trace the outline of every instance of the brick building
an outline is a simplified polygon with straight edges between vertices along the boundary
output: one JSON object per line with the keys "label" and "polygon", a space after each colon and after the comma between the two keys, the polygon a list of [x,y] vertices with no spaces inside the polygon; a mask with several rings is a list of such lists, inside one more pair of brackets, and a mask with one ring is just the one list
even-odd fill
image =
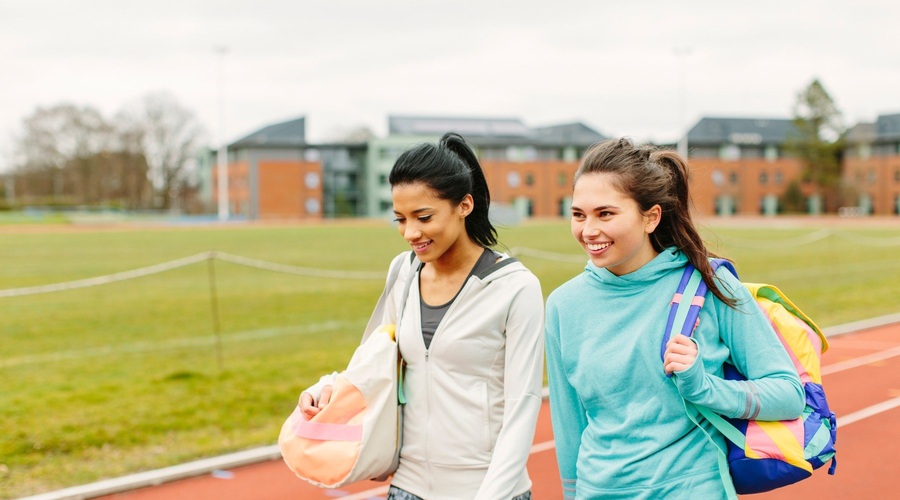
{"label": "brick building", "polygon": [[[321,218],[323,211],[323,170],[318,151],[308,146],[305,139],[305,117],[264,127],[228,145],[228,201],[230,217],[249,220],[307,218]],[[218,170],[213,168],[211,179],[212,186],[216,186],[218,181]],[[211,193],[214,205],[218,203],[218,191],[212,188]]]}
{"label": "brick building", "polygon": [[572,190],[572,179],[580,157],[589,145],[607,138],[583,123],[573,123],[531,128],[516,118],[467,118],[391,116],[389,120],[389,137],[370,142],[367,180],[369,197],[369,216],[390,216],[392,204],[387,179],[393,163],[402,151],[412,145],[426,141],[435,142],[446,132],[453,131],[462,135],[475,152],[484,170],[494,207],[510,206],[521,217],[546,217],[567,214]]}
{"label": "brick building", "polygon": [[792,183],[798,188],[807,213],[821,212],[821,202],[812,192],[812,187],[801,182],[803,168],[801,162],[786,153],[785,146],[794,130],[791,120],[766,118],[730,118],[704,117],[688,131],[689,163],[691,170],[691,189],[696,212],[703,215],[774,215],[784,211],[784,197]]}
{"label": "brick building", "polygon": [[[590,145],[608,138],[580,122],[532,128],[515,118],[481,118],[389,116],[387,137],[362,139],[348,143],[308,144],[305,138],[305,117],[267,126],[229,145],[229,209],[233,217],[253,220],[278,218],[391,217],[392,204],[388,173],[401,152],[417,143],[434,141],[450,130],[463,134],[482,164],[492,197],[492,206],[521,218],[568,216],[573,177],[581,156]],[[812,185],[803,182],[803,162],[789,155],[786,146],[795,131],[790,119],[703,117],[688,132],[691,185],[695,210],[701,215],[773,215],[786,212],[821,213],[823,206]],[[843,168],[842,193],[851,214],[900,214],[900,114],[880,115],[875,123],[860,123],[847,133]],[[216,204],[216,172],[214,160],[206,162],[211,173],[205,191]]]}
{"label": "brick building", "polygon": [[896,114],[880,115],[874,123],[861,123],[853,127],[845,136],[846,144],[843,173],[843,185],[847,196],[857,200],[856,211],[861,214],[888,215],[900,215],[900,113]]}

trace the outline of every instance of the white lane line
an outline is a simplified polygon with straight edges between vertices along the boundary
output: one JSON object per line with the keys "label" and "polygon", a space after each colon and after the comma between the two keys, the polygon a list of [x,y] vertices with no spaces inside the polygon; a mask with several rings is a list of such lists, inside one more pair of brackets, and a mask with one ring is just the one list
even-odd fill
{"label": "white lane line", "polygon": [[850,359],[822,367],[821,374],[826,375],[862,366],[879,361],[885,360],[896,356],[900,356],[900,346],[894,348]]}
{"label": "white lane line", "polygon": [[535,444],[532,446],[530,454],[534,454],[538,453],[555,448],[555,444],[553,440]]}
{"label": "white lane line", "polygon": [[890,410],[900,406],[900,396],[871,406],[846,415],[842,417],[837,417],[838,429],[867,418]]}

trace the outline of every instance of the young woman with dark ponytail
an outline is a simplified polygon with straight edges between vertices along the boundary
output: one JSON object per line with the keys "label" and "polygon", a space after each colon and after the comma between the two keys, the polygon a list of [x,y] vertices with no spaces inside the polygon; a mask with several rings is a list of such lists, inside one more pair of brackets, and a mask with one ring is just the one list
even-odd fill
{"label": "young woman with dark ponytail", "polygon": [[[746,288],[724,269],[714,273],[708,260],[712,255],[705,246],[691,218],[687,163],[675,153],[618,139],[595,144],[585,154],[575,175],[571,225],[573,236],[590,257],[584,272],[556,289],[547,299],[545,332],[552,423],[565,498],[655,499],[660,498],[727,498],[726,471],[720,471],[716,448],[687,415],[683,400],[710,408],[727,417],[775,420],[798,418],[804,406],[803,389],[787,354]],[[692,338],[674,334],[659,358],[670,302],[688,262],[699,270],[709,290]],[[726,361],[739,368],[749,381],[724,380],[723,365]],[[711,426],[704,427],[724,449],[724,438]]]}
{"label": "young woman with dark ponytail", "polygon": [[[437,144],[427,143],[410,148],[397,159],[388,179],[392,187],[393,208],[400,234],[409,243],[417,259],[412,262],[408,251],[396,257],[392,265],[403,265],[382,317],[370,319],[370,324],[393,323],[400,308],[404,309],[398,332],[400,349],[406,364],[403,436],[399,467],[393,477],[387,498],[400,500],[437,499],[529,500],[531,483],[526,468],[540,406],[543,371],[543,297],[538,279],[517,260],[490,248],[497,244],[497,233],[488,217],[490,196],[484,174],[474,154],[461,136],[449,132]],[[309,418],[328,402],[330,391],[325,380],[302,394],[300,407]],[[412,280],[405,302],[402,293],[406,280]]]}

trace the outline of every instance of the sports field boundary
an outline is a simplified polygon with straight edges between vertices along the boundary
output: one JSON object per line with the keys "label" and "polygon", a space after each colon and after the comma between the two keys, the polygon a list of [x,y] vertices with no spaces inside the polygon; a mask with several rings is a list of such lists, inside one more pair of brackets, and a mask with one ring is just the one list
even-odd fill
{"label": "sports field boundary", "polygon": [[[22,498],[18,500],[77,500],[93,498],[162,484],[175,481],[268,461],[280,459],[281,455],[278,445],[276,444],[246,450],[157,469],[99,481]],[[831,337],[897,323],[900,323],[900,313],[891,314],[824,328],[823,332],[827,337]],[[545,387],[542,392],[542,398],[547,399],[550,391]]]}

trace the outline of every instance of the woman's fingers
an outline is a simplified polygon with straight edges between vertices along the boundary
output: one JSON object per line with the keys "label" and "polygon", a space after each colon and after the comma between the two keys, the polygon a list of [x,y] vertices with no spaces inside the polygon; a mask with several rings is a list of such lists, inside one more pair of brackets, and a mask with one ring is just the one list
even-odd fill
{"label": "woman's fingers", "polygon": [[696,344],[686,336],[678,334],[672,337],[667,344],[664,359],[664,369],[667,374],[685,370],[691,366],[697,357],[698,351]]}
{"label": "woman's fingers", "polygon": [[323,387],[318,403],[315,402],[311,394],[305,392],[301,394],[300,400],[298,405],[305,419],[309,420],[320,412],[329,402],[334,388],[330,385],[328,385]]}

